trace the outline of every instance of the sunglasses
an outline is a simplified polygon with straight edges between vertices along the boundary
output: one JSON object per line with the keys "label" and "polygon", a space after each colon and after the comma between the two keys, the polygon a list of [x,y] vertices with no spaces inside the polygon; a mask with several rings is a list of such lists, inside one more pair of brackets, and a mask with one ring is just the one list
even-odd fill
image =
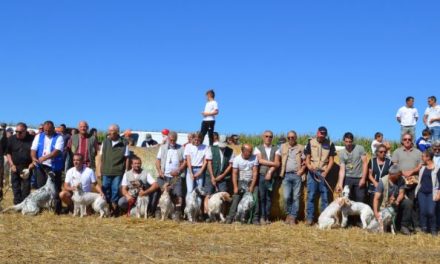
{"label": "sunglasses", "polygon": [[296,137],[287,137],[287,139],[290,139],[288,140],[292,139],[296,139]]}
{"label": "sunglasses", "polygon": [[273,136],[267,135],[265,135],[265,138],[273,138]]}
{"label": "sunglasses", "polygon": [[16,134],[21,134],[25,132],[26,131],[17,131],[16,129]]}
{"label": "sunglasses", "polygon": [[403,141],[412,141],[412,139],[410,138],[404,138]]}

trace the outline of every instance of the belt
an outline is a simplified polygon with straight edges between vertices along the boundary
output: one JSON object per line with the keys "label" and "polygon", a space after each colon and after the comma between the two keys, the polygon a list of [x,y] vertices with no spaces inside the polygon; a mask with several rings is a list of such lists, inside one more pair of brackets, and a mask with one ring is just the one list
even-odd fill
{"label": "belt", "polygon": [[297,171],[292,171],[290,172],[286,172],[286,174],[297,174]]}
{"label": "belt", "polygon": [[192,168],[202,168],[202,166],[192,166]]}

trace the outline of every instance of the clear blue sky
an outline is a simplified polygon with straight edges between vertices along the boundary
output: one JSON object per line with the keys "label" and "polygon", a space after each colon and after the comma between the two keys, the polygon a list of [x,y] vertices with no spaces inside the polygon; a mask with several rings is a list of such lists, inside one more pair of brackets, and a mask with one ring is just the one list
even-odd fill
{"label": "clear blue sky", "polygon": [[[268,127],[277,133],[293,129],[302,134],[314,132],[319,125],[327,125],[331,137],[339,139],[346,130],[359,135],[371,137],[377,131],[384,132],[386,138],[396,139],[399,134],[399,127],[394,115],[409,94],[416,97],[416,106],[422,116],[426,106],[426,98],[431,95],[440,96],[440,32],[440,1],[327,1],[84,1],[0,1],[0,86],[2,102],[0,121],[12,122],[25,121],[31,124],[37,124],[47,119],[74,127],[80,119],[88,120],[90,126],[105,130],[110,123],[118,123],[123,128],[158,130],[165,127],[182,131],[193,131],[199,129],[205,101],[204,92],[210,88],[216,89],[220,110],[216,126],[221,133],[259,133]],[[423,128],[421,120],[418,126],[418,133]]]}

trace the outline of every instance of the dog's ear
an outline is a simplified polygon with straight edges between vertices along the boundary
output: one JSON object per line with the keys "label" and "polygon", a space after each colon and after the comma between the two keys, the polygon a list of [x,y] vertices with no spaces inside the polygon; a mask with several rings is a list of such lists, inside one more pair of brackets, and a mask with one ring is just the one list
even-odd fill
{"label": "dog's ear", "polygon": [[229,193],[226,192],[221,196],[223,201],[225,201],[230,202],[232,199]]}

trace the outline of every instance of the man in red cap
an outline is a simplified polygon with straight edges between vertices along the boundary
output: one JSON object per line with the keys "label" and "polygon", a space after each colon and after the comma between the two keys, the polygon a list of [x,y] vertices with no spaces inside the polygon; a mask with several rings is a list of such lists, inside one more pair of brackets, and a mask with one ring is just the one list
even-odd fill
{"label": "man in red cap", "polygon": [[163,129],[161,133],[162,133],[163,138],[162,140],[162,144],[164,144],[168,143],[168,135],[170,131],[169,130],[165,128],[166,129]]}
{"label": "man in red cap", "polygon": [[321,213],[328,205],[328,188],[325,179],[329,173],[334,163],[334,156],[336,156],[336,151],[335,146],[327,137],[327,131],[326,127],[322,126],[318,128],[318,129],[316,138],[312,138],[307,145],[304,151],[306,158],[306,165],[308,169],[307,186],[307,216],[306,225],[312,225],[313,223],[315,208],[315,200],[319,191],[321,200]]}

